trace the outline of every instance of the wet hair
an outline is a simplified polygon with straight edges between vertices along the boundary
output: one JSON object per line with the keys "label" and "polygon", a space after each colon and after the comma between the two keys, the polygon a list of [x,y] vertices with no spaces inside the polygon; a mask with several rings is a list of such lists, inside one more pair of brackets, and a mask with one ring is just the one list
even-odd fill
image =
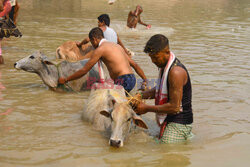
{"label": "wet hair", "polygon": [[168,38],[161,34],[157,34],[153,36],[148,40],[144,49],[144,52],[147,53],[151,54],[155,54],[162,50],[166,47],[169,47],[169,42]]}
{"label": "wet hair", "polygon": [[104,37],[102,29],[98,28],[100,27],[96,27],[92,29],[89,33],[89,38],[90,40],[94,38],[94,37],[98,39],[100,39],[104,38]]}
{"label": "wet hair", "polygon": [[98,19],[100,22],[104,22],[105,24],[105,25],[109,26],[110,24],[110,18],[108,14],[103,14],[99,16]]}

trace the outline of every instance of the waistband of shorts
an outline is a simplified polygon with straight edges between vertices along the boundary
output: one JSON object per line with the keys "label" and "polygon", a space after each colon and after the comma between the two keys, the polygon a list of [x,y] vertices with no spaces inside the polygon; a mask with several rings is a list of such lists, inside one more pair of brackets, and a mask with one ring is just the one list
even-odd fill
{"label": "waistband of shorts", "polygon": [[126,74],[124,75],[118,76],[117,79],[127,77],[135,77],[135,75],[133,74]]}

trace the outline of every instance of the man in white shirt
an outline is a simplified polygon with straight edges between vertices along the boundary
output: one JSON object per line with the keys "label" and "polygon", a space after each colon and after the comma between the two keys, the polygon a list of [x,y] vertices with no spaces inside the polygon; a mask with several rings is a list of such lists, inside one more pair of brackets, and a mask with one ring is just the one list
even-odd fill
{"label": "man in white shirt", "polygon": [[109,27],[110,23],[110,19],[108,15],[107,14],[103,14],[99,16],[98,19],[98,27],[102,29],[104,36],[105,39],[111,42],[118,43],[118,38],[117,34],[113,29]]}
{"label": "man in white shirt", "polygon": [[[108,14],[103,14],[98,17],[98,27],[102,29],[104,36],[104,38],[111,42],[113,42],[119,44],[130,57],[130,54],[124,46],[116,32],[111,28],[109,27],[110,23],[110,19]],[[77,42],[77,46],[81,47],[82,45],[87,43],[90,42],[89,38],[85,38],[82,42],[78,43]]]}

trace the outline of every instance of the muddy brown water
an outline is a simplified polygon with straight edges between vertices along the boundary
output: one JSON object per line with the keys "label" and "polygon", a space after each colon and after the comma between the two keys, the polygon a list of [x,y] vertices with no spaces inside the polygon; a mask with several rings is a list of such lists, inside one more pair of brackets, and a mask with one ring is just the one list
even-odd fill
{"label": "muddy brown water", "polygon": [[[118,0],[112,5],[108,5],[107,0],[20,0],[20,13],[18,17],[18,26],[24,35],[21,39],[12,38],[3,40],[3,55],[5,59],[5,65],[0,66],[0,167],[47,166],[73,167],[90,166],[190,166],[249,166],[250,144],[250,116],[249,112],[250,86],[250,63],[249,59],[250,41],[250,0],[209,0],[205,1],[195,0],[160,0],[156,1],[142,0]],[[135,52],[134,60],[142,67],[148,78],[155,79],[158,74],[158,70],[143,51],[146,41],[153,35],[159,33],[166,35],[169,39],[171,49],[175,54],[186,66],[190,72],[193,89],[193,102],[194,120],[193,131],[195,138],[191,141],[183,144],[161,145],[155,143],[152,136],[158,133],[158,129],[155,123],[153,114],[145,114],[144,118],[150,127],[149,134],[137,130],[130,135],[123,148],[119,149],[110,148],[108,144],[107,135],[97,131],[88,122],[83,122],[80,118],[85,99],[89,96],[87,91],[79,94],[71,93],[58,93],[50,91],[35,74],[15,70],[12,65],[20,59],[27,56],[37,50],[41,51],[51,58],[55,58],[55,49],[65,41],[72,40],[79,41],[88,35],[89,30],[97,25],[97,16],[103,13],[108,13],[111,18],[111,27],[117,31],[125,46]],[[151,30],[147,30],[139,24],[136,30],[126,29],[126,21],[128,12],[134,9],[137,4],[141,4],[144,10],[141,20],[152,25]]]}

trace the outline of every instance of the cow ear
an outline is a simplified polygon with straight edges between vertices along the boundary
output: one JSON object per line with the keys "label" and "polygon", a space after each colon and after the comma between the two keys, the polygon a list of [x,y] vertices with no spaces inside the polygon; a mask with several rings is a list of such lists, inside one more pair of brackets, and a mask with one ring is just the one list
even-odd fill
{"label": "cow ear", "polygon": [[61,64],[64,60],[63,59],[55,60],[56,61],[49,60],[46,56],[45,58],[43,57],[42,56],[40,60],[42,60],[40,61],[48,65],[53,65],[57,66]]}
{"label": "cow ear", "polygon": [[51,65],[55,65],[53,63],[47,60],[46,60],[42,62],[46,63],[44,64]]}
{"label": "cow ear", "polygon": [[147,125],[146,124],[141,118],[142,117],[140,117],[135,114],[134,113],[133,120],[134,124],[142,128],[147,129],[148,129]]}
{"label": "cow ear", "polygon": [[42,56],[39,57],[41,62],[46,64],[48,65],[52,65],[54,64],[50,61],[49,61],[47,57],[40,52],[38,53]]}
{"label": "cow ear", "polygon": [[110,117],[111,113],[110,112],[106,110],[102,110],[101,112],[100,110],[100,114],[106,116],[106,117]]}

